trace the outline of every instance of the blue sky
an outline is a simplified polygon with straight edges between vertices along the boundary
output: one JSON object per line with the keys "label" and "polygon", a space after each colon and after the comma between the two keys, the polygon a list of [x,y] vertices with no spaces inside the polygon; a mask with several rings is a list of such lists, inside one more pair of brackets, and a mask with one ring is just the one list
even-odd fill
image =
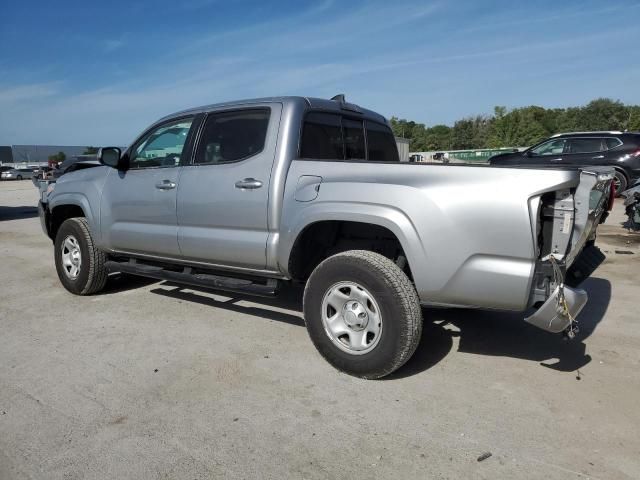
{"label": "blue sky", "polygon": [[128,144],[148,124],[167,113],[197,105],[242,98],[277,95],[301,95],[327,97],[344,92],[349,100],[390,116],[394,115],[430,124],[451,123],[461,117],[492,112],[495,104],[513,107],[533,104],[548,107],[580,105],[602,95],[640,105],[640,3],[636,1],[434,1],[320,0],[316,1],[182,0],[84,2],[82,1],[0,2],[0,144]]}

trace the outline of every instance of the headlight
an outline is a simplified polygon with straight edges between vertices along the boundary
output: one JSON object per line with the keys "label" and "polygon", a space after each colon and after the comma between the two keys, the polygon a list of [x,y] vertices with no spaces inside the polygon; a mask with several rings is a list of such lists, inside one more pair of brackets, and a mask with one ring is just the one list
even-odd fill
{"label": "headlight", "polygon": [[55,183],[51,183],[47,186],[46,191],[46,195],[49,195],[55,188]]}

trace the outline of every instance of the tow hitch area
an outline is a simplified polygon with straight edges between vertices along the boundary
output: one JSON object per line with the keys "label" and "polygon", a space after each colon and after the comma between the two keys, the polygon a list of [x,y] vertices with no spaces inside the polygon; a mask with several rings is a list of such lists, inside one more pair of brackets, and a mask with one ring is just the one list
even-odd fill
{"label": "tow hitch area", "polygon": [[558,333],[566,331],[568,337],[572,338],[577,330],[575,323],[575,319],[587,302],[588,298],[587,292],[581,289],[574,289],[561,284],[556,287],[554,291],[539,309],[532,315],[525,318],[525,321],[542,329],[554,333]]}

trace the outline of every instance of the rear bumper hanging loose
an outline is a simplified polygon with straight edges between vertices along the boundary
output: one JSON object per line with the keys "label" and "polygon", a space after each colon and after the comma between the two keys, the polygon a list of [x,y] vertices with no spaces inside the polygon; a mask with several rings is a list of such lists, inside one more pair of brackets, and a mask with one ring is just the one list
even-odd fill
{"label": "rear bumper hanging loose", "polygon": [[537,327],[552,333],[559,333],[571,328],[576,318],[588,301],[588,295],[585,290],[572,288],[562,285],[558,285],[554,291],[539,309],[530,316],[525,318],[525,321]]}

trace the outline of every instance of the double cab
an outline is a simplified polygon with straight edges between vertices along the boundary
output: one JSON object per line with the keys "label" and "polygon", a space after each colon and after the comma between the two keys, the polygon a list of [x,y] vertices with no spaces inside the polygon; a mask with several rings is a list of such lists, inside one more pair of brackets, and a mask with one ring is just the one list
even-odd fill
{"label": "double cab", "polygon": [[141,134],[128,149],[104,148],[97,154],[102,166],[66,174],[43,190],[39,210],[44,231],[53,240],[56,269],[63,287],[77,295],[95,294],[103,289],[111,273],[122,272],[236,293],[271,296],[290,281],[304,283],[303,312],[310,338],[324,358],[341,371],[364,378],[378,378],[393,372],[412,356],[421,337],[423,321],[422,306],[446,306],[523,311],[527,321],[550,332],[571,332],[588,295],[576,285],[593,270],[595,228],[605,217],[612,200],[613,170],[601,167],[548,169],[402,163],[387,119],[338,96],[331,100],[301,97],[281,97],[229,102],[187,110],[162,118]]}

